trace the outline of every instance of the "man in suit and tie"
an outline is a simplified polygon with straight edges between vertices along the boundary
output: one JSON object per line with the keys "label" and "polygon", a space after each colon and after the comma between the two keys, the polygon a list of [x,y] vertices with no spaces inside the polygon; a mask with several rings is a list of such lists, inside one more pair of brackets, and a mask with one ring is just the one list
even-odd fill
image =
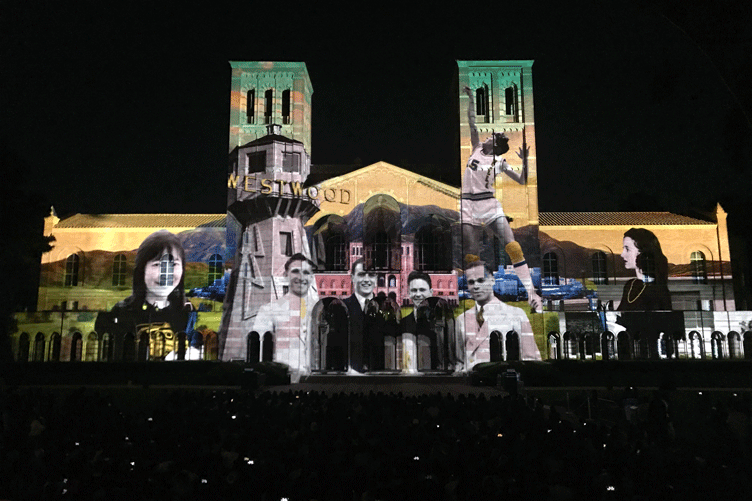
{"label": "man in suit and tie", "polygon": [[[441,298],[433,297],[432,283],[430,275],[422,271],[414,270],[408,276],[408,286],[409,296],[414,306],[413,312],[402,318],[400,325],[400,331],[403,335],[403,366],[409,372],[415,372],[419,369],[426,369],[453,370],[457,363],[457,348],[455,344],[455,330],[453,310],[449,304]],[[418,336],[424,336],[428,339],[430,346],[430,365],[419,356],[416,343]]]}
{"label": "man in suit and tie", "polygon": [[474,307],[465,311],[462,316],[463,330],[465,337],[466,369],[470,369],[477,363],[490,361],[490,336],[495,330],[501,337],[500,342],[510,331],[514,331],[519,337],[520,360],[541,360],[541,356],[535,341],[533,331],[527,316],[521,308],[507,305],[498,299],[493,293],[494,278],[492,273],[483,261],[476,261],[468,264],[466,274],[468,289],[475,302]]}
{"label": "man in suit and tie", "polygon": [[273,334],[277,347],[273,360],[288,364],[291,368],[293,381],[297,381],[300,375],[309,373],[308,345],[311,332],[311,312],[318,299],[318,294],[313,287],[315,264],[303,254],[297,253],[290,257],[285,264],[285,274],[288,280],[289,291],[276,300],[261,306],[254,321],[253,330],[261,336],[268,332]]}
{"label": "man in suit and tie", "polygon": [[376,284],[376,275],[373,271],[365,269],[365,260],[361,258],[354,262],[351,271],[351,280],[354,293],[344,300],[348,310],[349,318],[349,361],[348,374],[360,374],[369,369],[374,369],[379,367],[369,367],[369,362],[376,357],[371,355],[373,350],[373,342],[366,324],[368,313],[374,314],[370,310],[378,307],[373,300],[374,296],[373,290]]}

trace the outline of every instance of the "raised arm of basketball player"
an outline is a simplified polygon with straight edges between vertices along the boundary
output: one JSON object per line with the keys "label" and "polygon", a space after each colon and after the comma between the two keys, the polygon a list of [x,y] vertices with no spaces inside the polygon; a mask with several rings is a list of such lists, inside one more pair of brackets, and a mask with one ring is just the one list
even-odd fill
{"label": "raised arm of basketball player", "polygon": [[471,89],[467,85],[462,89],[468,97],[468,118],[471,134],[471,139],[472,149],[474,150],[480,146],[479,136],[476,125],[475,98]]}

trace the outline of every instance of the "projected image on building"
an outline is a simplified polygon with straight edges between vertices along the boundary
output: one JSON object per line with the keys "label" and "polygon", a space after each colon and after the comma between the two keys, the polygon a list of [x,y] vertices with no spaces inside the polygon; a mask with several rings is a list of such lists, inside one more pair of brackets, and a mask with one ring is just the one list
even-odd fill
{"label": "projected image on building", "polygon": [[[225,214],[76,214],[59,220],[53,211],[45,221],[45,236],[54,237],[53,250],[43,255],[37,312],[16,314],[18,328],[12,335],[14,356],[23,361],[104,361],[217,360],[259,364],[284,364],[294,380],[313,373],[360,374],[464,373],[485,362],[567,358],[592,359],[740,357],[752,343],[752,314],[735,312],[725,211],[720,207],[702,219],[665,212],[539,212],[537,151],[531,62],[525,61],[458,61],[454,89],[457,156],[440,166],[395,165],[382,160],[369,165],[312,165],[311,108],[313,89],[304,62],[233,62],[227,171],[227,202]],[[456,177],[436,169],[455,169]]]}

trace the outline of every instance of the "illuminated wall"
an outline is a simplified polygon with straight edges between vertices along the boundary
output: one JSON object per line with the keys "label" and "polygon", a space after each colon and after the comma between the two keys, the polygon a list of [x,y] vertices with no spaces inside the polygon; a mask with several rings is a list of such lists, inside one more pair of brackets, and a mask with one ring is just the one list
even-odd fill
{"label": "illuminated wall", "polygon": [[[318,267],[317,279],[321,296],[346,296],[352,292],[349,288],[351,264],[361,257],[367,259],[368,264],[378,270],[376,293],[393,294],[399,304],[404,304],[408,296],[407,275],[416,269],[428,272],[434,278],[435,294],[457,302],[457,267],[460,241],[456,229],[458,218],[459,190],[384,162],[380,162],[326,181],[320,184],[320,210],[306,225]],[[387,243],[389,248],[379,250],[378,246]],[[384,186],[383,179],[389,179],[389,186]],[[343,279],[349,287],[341,287]],[[386,239],[377,242],[380,236]]]}
{"label": "illuminated wall", "polygon": [[674,310],[734,311],[733,291],[725,211],[718,205],[715,216],[716,223],[664,212],[604,213],[541,213],[540,242],[542,255],[556,259],[559,280],[563,282],[570,279],[577,280],[596,292],[601,302],[614,301],[618,307],[624,285],[635,273],[625,268],[622,256],[623,234],[631,228],[644,228],[655,234],[668,261],[668,285]]}
{"label": "illuminated wall", "polygon": [[[222,306],[208,297],[189,296],[194,314],[189,326],[185,320],[180,325],[182,347],[177,346],[179,330],[177,325],[166,326],[158,314],[146,317],[147,328],[134,328],[127,335],[102,322],[118,304],[132,294],[137,249],[148,236],[163,229],[173,233],[185,253],[185,261],[182,265],[185,291],[204,288],[221,279],[224,273],[225,215],[139,214],[125,214],[77,215],[61,220],[53,213],[45,219],[45,235],[55,237],[53,249],[42,257],[39,292],[38,313],[18,314],[19,329],[13,340],[17,350],[24,345],[23,339],[30,339],[26,359],[42,361],[161,360],[179,348],[181,357],[215,359],[218,355],[218,336]],[[128,314],[119,318],[126,322]]]}
{"label": "illuminated wall", "polygon": [[[596,358],[600,334],[629,335],[632,347],[646,320],[662,326],[660,335],[681,330],[692,354],[720,352],[717,331],[724,331],[727,354],[741,353],[731,346],[731,332],[744,333],[752,322],[749,312],[734,312],[726,218],[719,205],[713,222],[667,213],[538,213],[537,166],[531,61],[458,61],[458,125],[462,186],[451,186],[382,161],[314,184],[306,179],[317,167],[310,164],[312,87],[304,63],[232,62],[230,138],[227,174],[228,196],[227,214],[77,215],[61,220],[53,214],[45,220],[45,235],[56,237],[52,251],[43,256],[39,292],[39,313],[19,314],[13,341],[17,358],[25,360],[162,360],[175,351],[182,358],[283,362],[299,375],[318,370],[345,371],[353,362],[341,353],[355,312],[353,266],[360,258],[373,276],[373,293],[378,305],[365,312],[377,321],[371,335],[386,352],[366,369],[399,372],[466,370],[483,361],[520,358],[534,360],[577,353]],[[195,315],[188,321],[138,314],[136,332],[122,332],[103,321],[117,318],[118,304],[132,294],[136,250],[149,235],[163,229],[175,234],[186,254],[184,291]],[[625,232],[633,228],[648,231],[660,243],[666,266],[665,287],[659,291],[649,273],[642,275],[622,257]],[[431,310],[415,312],[408,277],[413,270],[426,273],[432,284]],[[470,269],[481,261],[491,270],[486,282],[494,291],[486,306]],[[405,319],[431,318],[431,330],[421,331]],[[197,352],[190,350],[196,331],[200,333]],[[553,349],[550,332],[561,334]],[[493,146],[506,143],[508,151],[494,151]],[[160,329],[172,321],[179,329]]]}
{"label": "illuminated wall", "polygon": [[190,288],[208,286],[211,264],[214,278],[223,274],[225,249],[225,216],[216,214],[108,214],[92,215],[78,214],[61,220],[53,213],[45,219],[45,236],[54,236],[53,249],[42,256],[38,304],[39,311],[60,309],[63,302],[67,302],[66,308],[95,311],[108,309],[128,295],[132,284],[133,264],[136,250],[144,239],[155,231],[164,229],[178,235],[186,251],[186,286]]}

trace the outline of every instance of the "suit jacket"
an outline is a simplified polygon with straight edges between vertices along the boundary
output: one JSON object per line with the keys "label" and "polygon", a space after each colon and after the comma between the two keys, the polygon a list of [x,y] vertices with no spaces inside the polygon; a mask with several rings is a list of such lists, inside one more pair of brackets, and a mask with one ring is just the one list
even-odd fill
{"label": "suit jacket", "polygon": [[311,332],[312,311],[319,296],[314,292],[310,291],[305,298],[305,311],[301,311],[301,298],[289,292],[277,300],[261,306],[255,318],[252,330],[263,336],[267,332],[273,332],[277,349],[287,353],[287,358],[275,356],[275,360],[288,364],[291,368],[306,371],[308,370],[308,348]]}
{"label": "suit jacket", "polygon": [[466,338],[466,345],[467,369],[480,362],[486,362],[490,360],[489,350],[490,344],[490,333],[497,330],[506,341],[506,335],[511,329],[519,333],[520,345],[520,359],[525,360],[541,360],[541,355],[534,338],[532,327],[526,314],[522,309],[505,304],[496,297],[492,297],[490,301],[484,307],[484,323],[479,327],[476,316],[476,307],[466,310],[462,316],[462,331]]}
{"label": "suit jacket", "polygon": [[[456,344],[454,319],[452,310],[445,301],[439,298],[431,297],[426,300],[420,308],[414,308],[413,312],[402,318],[400,325],[400,332],[426,336],[430,341],[431,363],[433,369],[454,369],[459,361],[464,361],[464,357],[458,360],[458,348]],[[415,319],[420,310],[420,320]]]}
{"label": "suit jacket", "polygon": [[365,343],[364,340],[364,323],[365,315],[354,293],[343,301],[347,307],[349,316],[349,353],[350,367],[361,372],[363,371],[363,355]]}

